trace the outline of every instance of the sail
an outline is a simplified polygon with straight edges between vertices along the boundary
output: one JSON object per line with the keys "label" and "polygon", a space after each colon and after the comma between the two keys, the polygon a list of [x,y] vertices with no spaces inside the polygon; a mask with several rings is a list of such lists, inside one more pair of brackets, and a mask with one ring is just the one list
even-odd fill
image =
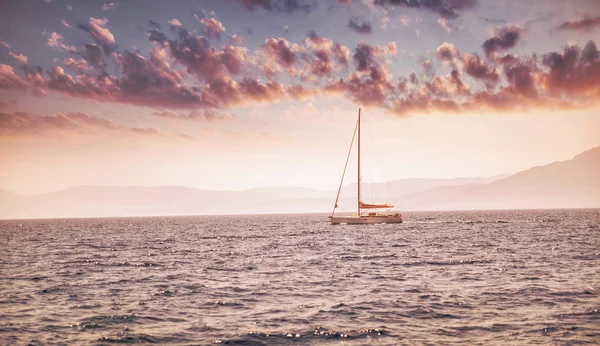
{"label": "sail", "polygon": [[360,208],[365,209],[385,208],[393,208],[393,205],[390,205],[386,203],[366,203],[361,200],[362,201],[359,201]]}

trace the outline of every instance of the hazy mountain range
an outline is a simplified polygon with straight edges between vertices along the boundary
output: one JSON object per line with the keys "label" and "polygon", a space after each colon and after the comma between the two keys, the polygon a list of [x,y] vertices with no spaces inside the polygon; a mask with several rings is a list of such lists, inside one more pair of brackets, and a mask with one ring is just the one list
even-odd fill
{"label": "hazy mountain range", "polygon": [[[269,187],[238,191],[217,191],[173,186],[151,187],[125,187],[80,186],[40,195],[22,196],[0,188],[0,218],[92,217],[109,216],[178,215],[257,213],[280,213],[331,212],[337,190],[321,191],[307,188],[291,187]],[[600,146],[580,154],[569,160],[532,168],[512,175],[506,174],[482,178],[432,179],[404,179],[364,186],[363,200],[375,202],[394,202],[400,211],[419,210],[463,210],[486,209],[553,208],[589,208],[600,207]],[[356,183],[345,186],[342,190],[339,205],[341,211],[354,211],[356,204]]]}

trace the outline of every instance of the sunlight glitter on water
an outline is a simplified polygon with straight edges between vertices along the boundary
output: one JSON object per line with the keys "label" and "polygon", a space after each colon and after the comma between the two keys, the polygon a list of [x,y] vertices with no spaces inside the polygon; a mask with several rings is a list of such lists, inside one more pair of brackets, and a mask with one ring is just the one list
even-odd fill
{"label": "sunlight glitter on water", "polygon": [[600,210],[593,210],[406,213],[406,224],[370,226],[331,226],[323,215],[295,215],[35,220],[0,221],[2,241],[0,291],[0,339],[3,344],[105,344],[114,342],[168,344],[294,344],[488,344],[563,344],[573,342],[593,343],[600,339],[600,251]]}

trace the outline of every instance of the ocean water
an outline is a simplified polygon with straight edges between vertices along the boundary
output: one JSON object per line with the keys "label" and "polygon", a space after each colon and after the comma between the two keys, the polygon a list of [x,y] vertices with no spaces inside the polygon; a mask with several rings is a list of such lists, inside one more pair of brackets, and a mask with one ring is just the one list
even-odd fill
{"label": "ocean water", "polygon": [[111,344],[115,343],[269,345],[275,344],[326,345],[356,345],[441,344],[445,345],[512,344],[600,344],[600,210],[548,210],[540,211],[440,212],[406,213],[404,225],[330,226],[325,215],[296,215],[160,217],[0,221],[0,344]]}

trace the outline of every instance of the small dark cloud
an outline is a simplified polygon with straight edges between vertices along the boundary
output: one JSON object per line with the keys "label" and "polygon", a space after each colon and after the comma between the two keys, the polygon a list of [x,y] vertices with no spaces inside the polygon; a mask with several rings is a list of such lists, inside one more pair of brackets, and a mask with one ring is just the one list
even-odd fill
{"label": "small dark cloud", "polygon": [[155,27],[153,28],[161,29],[161,27],[160,23],[156,22],[152,20],[149,21],[150,26]]}
{"label": "small dark cloud", "polygon": [[82,58],[90,64],[94,66],[101,66],[103,63],[103,59],[104,55],[101,48],[95,44],[85,44],[82,53],[81,51]]}
{"label": "small dark cloud", "polygon": [[103,10],[106,11],[117,8],[118,6],[118,4],[113,2],[111,3],[105,3],[102,7]]}
{"label": "small dark cloud", "polygon": [[512,24],[508,24],[496,30],[493,37],[485,41],[482,46],[487,56],[489,56],[494,53],[502,50],[506,50],[514,47],[517,43],[521,37],[523,30],[519,26]]}
{"label": "small dark cloud", "polygon": [[503,19],[492,19],[485,17],[482,18],[487,22],[497,24],[505,24],[507,21]]}
{"label": "small dark cloud", "polygon": [[168,40],[167,36],[163,33],[155,29],[148,32],[149,34],[149,40],[152,42],[156,42],[163,43]]}
{"label": "small dark cloud", "polygon": [[565,21],[563,23],[556,27],[556,29],[561,30],[568,30],[587,31],[591,31],[595,28],[600,26],[600,16],[593,17],[589,16],[584,16],[577,19]]}
{"label": "small dark cloud", "polygon": [[357,66],[357,71],[363,71],[368,70],[369,66],[373,64],[374,60],[373,54],[374,48],[368,44],[360,42],[357,46],[353,55],[353,59]]}
{"label": "small dark cloud", "polygon": [[249,10],[254,10],[258,8],[277,13],[288,13],[301,12],[308,13],[317,8],[318,4],[316,0],[233,0],[245,6]]}
{"label": "small dark cloud", "polygon": [[458,11],[474,8],[476,4],[476,0],[374,0],[374,4],[380,6],[394,6],[406,8],[422,9],[436,13],[441,17],[445,19],[454,19],[459,16]]}
{"label": "small dark cloud", "polygon": [[372,26],[370,22],[365,20],[363,20],[359,17],[355,17],[355,18],[350,19],[348,26],[350,28],[358,33],[363,34],[371,34],[372,32]]}

